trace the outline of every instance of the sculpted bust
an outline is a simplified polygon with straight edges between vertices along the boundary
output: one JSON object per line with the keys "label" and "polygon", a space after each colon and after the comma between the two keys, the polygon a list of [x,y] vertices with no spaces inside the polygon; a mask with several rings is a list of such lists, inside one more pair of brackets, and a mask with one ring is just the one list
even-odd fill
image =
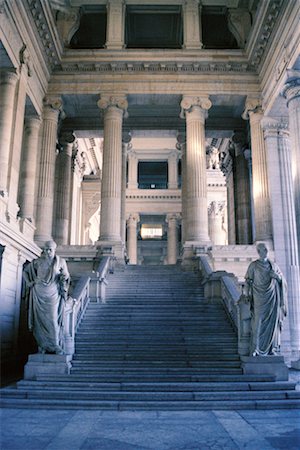
{"label": "sculpted bust", "polygon": [[57,244],[53,241],[47,241],[44,246],[40,257],[32,261],[26,268],[23,275],[27,286],[29,289],[28,302],[29,306],[28,317],[28,324],[29,328],[33,333],[38,345],[40,353],[50,353],[63,354],[63,350],[61,346],[61,330],[63,315],[64,304],[67,298],[70,277],[65,260],[55,254]]}
{"label": "sculpted bust", "polygon": [[251,315],[251,338],[250,355],[255,356],[275,355],[279,353],[280,349],[280,336],[282,329],[282,322],[287,313],[287,287],[284,277],[276,263],[272,262],[267,258],[268,250],[264,243],[257,244],[257,251],[259,255],[259,259],[251,263],[248,268],[245,278],[248,285],[249,296]]}

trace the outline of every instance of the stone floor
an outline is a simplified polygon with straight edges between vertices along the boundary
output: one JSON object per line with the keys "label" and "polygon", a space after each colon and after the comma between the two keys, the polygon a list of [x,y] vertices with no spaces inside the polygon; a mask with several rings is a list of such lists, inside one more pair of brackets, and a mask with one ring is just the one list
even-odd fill
{"label": "stone floor", "polygon": [[[263,450],[271,449],[294,450],[300,450],[300,410],[267,410],[219,411],[151,412],[68,410],[50,410],[2,409],[1,414],[1,434],[0,449],[5,450],[138,450],[177,450],[240,449]],[[300,380],[300,373],[292,370],[289,377],[296,381]]]}

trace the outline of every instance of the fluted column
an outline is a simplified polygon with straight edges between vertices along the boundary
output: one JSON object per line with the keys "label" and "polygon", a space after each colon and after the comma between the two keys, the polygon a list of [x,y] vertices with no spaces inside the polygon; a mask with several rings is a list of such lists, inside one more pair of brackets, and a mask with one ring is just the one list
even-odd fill
{"label": "fluted column", "polygon": [[130,214],[127,220],[127,254],[129,259],[129,263],[132,264],[137,264],[137,225],[140,219],[138,214]]}
{"label": "fluted column", "polygon": [[168,189],[177,189],[178,187],[178,160],[179,154],[177,150],[174,150],[169,154],[168,159]]}
{"label": "fluted column", "polygon": [[136,189],[138,186],[138,158],[134,150],[130,149],[128,152],[128,181],[127,185],[128,189]]}
{"label": "fluted column", "polygon": [[287,280],[288,288],[288,303],[290,334],[290,344],[293,354],[296,358],[300,358],[300,272],[298,252],[296,220],[295,213],[293,185],[290,142],[289,137],[288,126],[286,122],[266,117],[263,121],[263,125],[267,154],[268,170],[270,185],[271,202],[273,219],[273,225],[274,247],[276,255],[276,259]]}
{"label": "fluted column", "polygon": [[247,99],[243,116],[244,119],[249,118],[250,122],[252,161],[252,176],[253,184],[252,188],[255,223],[255,232],[254,241],[267,241],[271,247],[272,245],[272,226],[270,204],[269,190],[267,170],[266,155],[263,133],[261,126],[261,122],[263,118],[263,112],[257,99]]}
{"label": "fluted column", "polygon": [[56,206],[55,215],[55,239],[58,245],[67,245],[69,242],[69,233],[70,211],[71,189],[72,161],[72,153],[75,136],[71,133],[64,133],[60,138],[60,142],[62,146],[62,150],[59,154],[57,160],[57,165],[58,169]]}
{"label": "fluted column", "polygon": [[211,103],[208,97],[201,98],[199,97],[183,97],[181,104],[182,112],[181,116],[185,113],[186,121],[186,165],[187,195],[186,222],[185,237],[187,241],[191,241],[200,244],[209,244],[208,227],[207,198],[206,156],[205,139],[205,119],[207,114],[207,110],[211,107]]}
{"label": "fluted column", "polygon": [[122,171],[121,204],[121,239],[124,246],[126,243],[126,189],[127,185],[126,180],[127,156],[128,151],[131,145],[130,143],[131,139],[130,133],[123,133],[122,138]]}
{"label": "fluted column", "polygon": [[184,30],[184,48],[189,49],[202,49],[201,34],[201,24],[200,13],[201,7],[199,4],[199,0],[186,0],[184,4],[183,10]]}
{"label": "fluted column", "polygon": [[236,244],[251,244],[252,242],[251,205],[250,194],[250,185],[248,163],[244,155],[245,141],[245,137],[244,133],[235,133],[232,138],[232,144],[234,148],[235,155],[234,160],[234,186],[235,202]]}
{"label": "fluted column", "polygon": [[41,150],[39,172],[39,177],[37,193],[36,229],[35,239],[39,246],[52,237],[52,227],[53,211],[54,191],[55,169],[57,130],[59,112],[62,104],[60,98],[56,98],[54,99],[46,99],[43,111],[43,123],[41,143]]}
{"label": "fluted column", "polygon": [[107,0],[107,35],[106,48],[110,50],[121,50],[124,46],[124,40],[125,18],[125,4],[124,0]]}
{"label": "fluted column", "polygon": [[181,151],[181,217],[182,215],[181,224],[181,245],[183,245],[186,239],[185,236],[186,224],[187,216],[186,212],[187,198],[187,193],[186,170],[186,136],[180,133],[177,137],[177,143],[176,145],[178,150]]}
{"label": "fluted column", "polygon": [[20,173],[19,192],[20,217],[26,218],[32,222],[34,222],[35,185],[37,177],[37,161],[39,138],[39,132],[41,124],[41,119],[38,117],[27,117],[25,120],[24,134],[23,139],[22,162]]}
{"label": "fluted column", "polygon": [[102,96],[98,103],[99,108],[104,110],[104,137],[103,160],[102,178],[101,199],[100,241],[121,242],[121,198],[122,176],[122,123],[124,111],[127,107],[127,101],[125,97]]}
{"label": "fluted column", "polygon": [[10,154],[14,107],[14,101],[16,86],[18,79],[18,75],[12,70],[0,71],[0,89],[1,93],[0,98],[0,168],[1,166],[0,175],[0,195],[4,196],[7,195],[8,189],[8,173]]}
{"label": "fluted column", "polygon": [[285,87],[284,94],[287,100],[287,103],[289,115],[289,124],[291,144],[291,152],[292,172],[293,188],[295,207],[298,242],[299,261],[300,259],[300,71],[292,73],[293,77],[292,80],[287,83]]}
{"label": "fluted column", "polygon": [[177,263],[178,251],[178,220],[179,216],[180,215],[171,213],[166,215],[166,221],[168,225],[167,240],[167,258],[168,264],[175,264]]}

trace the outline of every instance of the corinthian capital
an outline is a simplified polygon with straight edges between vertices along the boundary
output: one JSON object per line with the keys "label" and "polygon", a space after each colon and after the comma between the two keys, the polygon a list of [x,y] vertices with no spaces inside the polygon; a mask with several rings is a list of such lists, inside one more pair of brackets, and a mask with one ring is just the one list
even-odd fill
{"label": "corinthian capital", "polygon": [[116,95],[103,94],[105,95],[101,95],[99,101],[98,99],[97,105],[100,109],[105,110],[108,108],[112,107],[116,107],[124,111],[124,115],[127,117],[128,115],[127,110],[128,106],[128,102],[126,96],[124,95],[114,96]]}
{"label": "corinthian capital", "polygon": [[200,97],[196,96],[186,96],[184,95],[181,102],[180,107],[181,105],[181,110],[180,117],[183,118],[186,111],[190,111],[193,106],[197,106],[206,111],[210,109],[212,105],[212,103],[210,100],[208,95]]}
{"label": "corinthian capital", "polygon": [[249,114],[252,112],[262,112],[262,107],[261,100],[257,97],[247,97],[245,104],[245,107],[242,117],[244,120],[248,120],[249,118]]}

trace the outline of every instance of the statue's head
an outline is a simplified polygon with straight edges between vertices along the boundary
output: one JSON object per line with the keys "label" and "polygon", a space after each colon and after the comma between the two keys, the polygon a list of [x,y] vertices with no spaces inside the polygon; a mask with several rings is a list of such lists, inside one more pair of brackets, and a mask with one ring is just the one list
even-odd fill
{"label": "statue's head", "polygon": [[268,251],[268,250],[265,244],[264,243],[260,243],[258,244],[257,244],[256,248],[259,255],[261,259],[265,259],[267,257]]}
{"label": "statue's head", "polygon": [[43,254],[47,256],[49,259],[53,259],[54,258],[57,245],[54,240],[48,240],[50,241],[46,241],[43,247]]}

